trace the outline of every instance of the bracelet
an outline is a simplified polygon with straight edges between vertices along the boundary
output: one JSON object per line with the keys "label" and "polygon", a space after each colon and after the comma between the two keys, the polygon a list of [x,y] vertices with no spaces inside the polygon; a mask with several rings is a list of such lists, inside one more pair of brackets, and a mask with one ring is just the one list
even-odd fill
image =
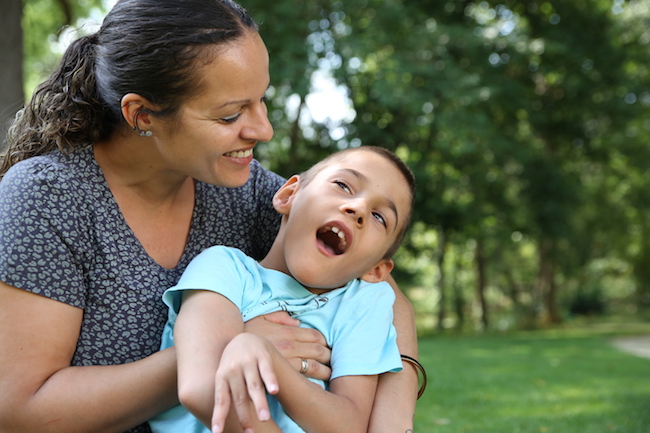
{"label": "bracelet", "polygon": [[418,400],[423,394],[426,388],[427,382],[427,377],[426,372],[423,366],[415,359],[409,356],[401,354],[401,360],[407,362],[413,365],[422,376],[423,380],[417,395]]}

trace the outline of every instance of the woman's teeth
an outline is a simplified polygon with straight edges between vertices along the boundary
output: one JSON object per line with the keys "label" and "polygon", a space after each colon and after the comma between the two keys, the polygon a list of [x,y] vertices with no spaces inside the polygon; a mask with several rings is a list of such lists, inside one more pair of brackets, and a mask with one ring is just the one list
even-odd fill
{"label": "woman's teeth", "polygon": [[237,158],[246,158],[252,155],[253,153],[253,149],[248,149],[250,150],[240,151],[236,151],[225,153],[224,155],[228,157]]}

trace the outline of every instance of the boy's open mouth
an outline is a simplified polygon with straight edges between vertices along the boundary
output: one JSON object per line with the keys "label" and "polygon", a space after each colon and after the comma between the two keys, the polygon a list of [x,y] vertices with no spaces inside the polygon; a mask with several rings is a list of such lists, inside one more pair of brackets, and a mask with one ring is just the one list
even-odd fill
{"label": "boy's open mouth", "polygon": [[348,245],[346,231],[334,225],[326,225],[317,230],[317,237],[324,247],[336,255],[340,255],[346,252]]}

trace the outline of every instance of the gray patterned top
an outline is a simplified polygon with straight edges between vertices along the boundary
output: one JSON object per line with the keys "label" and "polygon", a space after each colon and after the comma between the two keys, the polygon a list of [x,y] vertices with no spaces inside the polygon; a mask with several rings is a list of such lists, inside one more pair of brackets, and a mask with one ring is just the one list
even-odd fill
{"label": "gray patterned top", "polygon": [[[250,180],[241,188],[229,189],[196,182],[196,199],[188,241],[183,255],[176,268],[169,270],[158,265],[146,252],[126,223],[94,157],[92,147],[66,155],[56,152],[22,161],[11,168],[0,183],[0,281],[84,309],[81,331],[71,366],[123,364],[143,358],[158,350],[163,327],[167,318],[167,309],[161,301],[162,291],[176,284],[186,266],[200,252],[211,245],[225,245],[235,247],[258,259],[262,258],[270,247],[279,226],[279,216],[272,207],[272,196],[283,183],[283,178],[262,168],[256,160],[252,162]],[[145,425],[130,432],[149,431]]]}

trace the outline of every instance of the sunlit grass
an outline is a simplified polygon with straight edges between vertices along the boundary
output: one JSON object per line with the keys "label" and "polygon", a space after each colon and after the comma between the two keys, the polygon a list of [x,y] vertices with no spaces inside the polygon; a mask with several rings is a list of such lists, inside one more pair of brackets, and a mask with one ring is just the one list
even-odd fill
{"label": "sunlit grass", "polygon": [[[431,379],[427,391],[418,403],[415,431],[421,433],[435,432],[446,433],[472,432],[477,433],[650,433],[650,359],[640,358],[618,351],[608,341],[617,331],[585,327],[571,330],[462,337],[427,337],[420,340],[421,359]],[[650,327],[642,325],[634,329],[646,329],[650,334]]]}

